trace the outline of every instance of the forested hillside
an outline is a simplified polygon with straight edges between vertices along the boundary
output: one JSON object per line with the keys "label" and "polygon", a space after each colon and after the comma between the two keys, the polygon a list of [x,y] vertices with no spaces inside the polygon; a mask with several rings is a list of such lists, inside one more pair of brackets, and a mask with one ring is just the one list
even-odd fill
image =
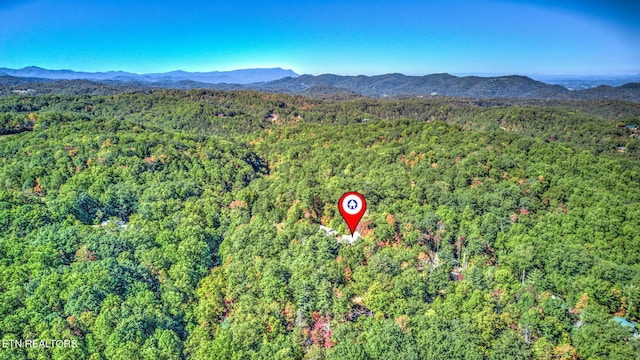
{"label": "forested hillside", "polygon": [[[94,73],[48,70],[34,67],[17,70],[0,68],[0,97],[14,93],[36,95],[51,93],[62,94],[87,94],[102,95],[119,92],[129,92],[138,89],[156,89],[160,88],[177,89],[244,90],[315,97],[340,96],[362,96],[378,98],[431,97],[449,96],[486,99],[499,98],[511,99],[584,100],[600,100],[604,99],[640,102],[640,84],[635,76],[622,77],[617,81],[609,79],[594,80],[586,78],[576,84],[570,83],[565,86],[537,81],[525,76],[456,76],[445,73],[420,76],[408,76],[397,73],[372,76],[344,76],[332,74],[298,76],[289,70],[277,69],[252,69],[227,72],[193,73],[178,71],[161,74],[138,74],[118,72]],[[602,85],[614,83],[619,86]],[[629,82],[621,82],[625,77]]]}
{"label": "forested hillside", "polygon": [[[11,96],[0,99],[0,335],[4,339],[76,339],[77,348],[0,348],[1,359],[572,359],[640,359],[640,339],[614,319],[640,321],[640,104],[620,101],[522,102],[446,98],[390,100],[359,98],[328,100],[252,92],[152,90],[120,94]],[[322,224],[345,234],[349,232],[337,209],[337,200],[347,191],[358,191],[367,198],[368,209],[357,230],[363,235],[351,246],[319,229]]]}

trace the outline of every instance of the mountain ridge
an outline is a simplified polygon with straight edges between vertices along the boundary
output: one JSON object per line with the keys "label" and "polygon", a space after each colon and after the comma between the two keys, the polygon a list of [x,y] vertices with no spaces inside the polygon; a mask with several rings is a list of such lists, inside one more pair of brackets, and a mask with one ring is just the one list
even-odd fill
{"label": "mountain ridge", "polygon": [[139,81],[147,82],[151,83],[161,81],[175,81],[190,80],[208,84],[228,83],[245,84],[273,81],[285,77],[295,77],[299,75],[291,70],[283,69],[279,67],[273,68],[260,68],[242,69],[227,71],[195,72],[190,72],[179,70],[161,73],[150,73],[140,74],[122,71],[92,72],[84,72],[65,69],[61,70],[52,70],[34,66],[29,66],[20,69],[0,68],[0,75],[5,75],[17,77],[22,77],[39,78],[57,80],[81,80],[104,81],[122,81],[126,82]]}
{"label": "mountain ridge", "polygon": [[546,98],[565,97],[570,91],[561,86],[546,84],[521,75],[514,75],[494,77],[487,77],[471,76],[459,77],[446,73],[433,74],[421,76],[408,76],[401,74],[396,73],[368,77],[364,76],[342,76],[330,74],[316,75],[304,75],[294,78],[289,77],[262,84],[258,89],[276,92],[294,93],[302,92],[312,87],[323,86],[346,89],[365,96],[374,97],[419,96],[450,96],[483,98],[500,97],[531,98]]}
{"label": "mountain ridge", "polygon": [[[570,90],[563,85],[545,83],[523,75],[511,75],[487,77],[473,75],[469,76],[457,76],[446,73],[439,73],[420,76],[411,76],[395,73],[367,76],[363,75],[347,76],[332,74],[311,75],[307,74],[299,75],[292,71],[279,68],[269,69],[249,69],[220,72],[192,73],[178,70],[166,73],[144,74],[140,75],[118,71],[102,73],[85,73],[68,70],[50,70],[34,67],[30,67],[17,70],[0,68],[0,86],[4,87],[0,94],[21,93],[19,87],[31,86],[40,92],[55,91],[57,85],[64,88],[70,83],[59,83],[60,77],[83,76],[90,78],[74,78],[74,80],[92,81],[96,84],[82,83],[81,93],[90,93],[96,89],[101,93],[109,90],[105,87],[125,89],[140,88],[203,89],[222,90],[249,90],[273,93],[282,93],[315,97],[365,96],[375,98],[422,97],[445,96],[473,98],[504,98],[574,100],[581,99],[620,100],[640,102],[640,83],[629,83],[619,86],[602,85],[578,90]],[[275,80],[265,81],[265,71],[274,70],[271,74],[279,74]],[[40,78],[36,76],[42,72],[51,78]],[[16,74],[30,77],[20,77]],[[76,86],[81,83],[72,83]]]}

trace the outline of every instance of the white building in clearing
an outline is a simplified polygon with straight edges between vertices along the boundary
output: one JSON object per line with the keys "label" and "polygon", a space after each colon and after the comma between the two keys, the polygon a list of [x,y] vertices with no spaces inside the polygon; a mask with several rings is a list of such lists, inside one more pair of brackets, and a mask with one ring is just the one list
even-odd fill
{"label": "white building in clearing", "polygon": [[332,236],[337,238],[339,242],[349,243],[347,244],[352,245],[353,245],[357,239],[361,237],[359,232],[355,231],[353,235],[342,235],[339,238],[339,234],[336,230],[320,225],[320,231],[324,231],[327,236]]}

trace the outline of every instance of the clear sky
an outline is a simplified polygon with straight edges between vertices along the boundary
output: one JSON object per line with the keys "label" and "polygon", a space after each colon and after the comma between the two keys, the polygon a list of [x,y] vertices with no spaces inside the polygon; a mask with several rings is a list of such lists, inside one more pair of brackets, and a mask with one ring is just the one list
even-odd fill
{"label": "clear sky", "polygon": [[554,1],[494,0],[465,1],[443,0],[430,1],[406,0],[391,1],[371,0],[286,1],[282,0],[257,1],[239,0],[212,1],[114,0],[109,1],[77,0],[0,0],[0,67],[19,68],[32,65],[53,69],[71,69],[81,71],[121,70],[142,73],[176,70],[197,71],[227,70],[256,67],[283,67],[302,73],[318,74],[369,75],[396,72],[412,75],[446,72],[453,73],[520,74],[640,74],[640,1],[558,0]]}

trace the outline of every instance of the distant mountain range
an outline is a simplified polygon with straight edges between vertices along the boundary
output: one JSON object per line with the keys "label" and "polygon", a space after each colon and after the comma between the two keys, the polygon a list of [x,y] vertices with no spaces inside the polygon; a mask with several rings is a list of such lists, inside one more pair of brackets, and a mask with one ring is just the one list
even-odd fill
{"label": "distant mountain range", "polygon": [[280,68],[258,69],[247,69],[228,71],[196,72],[174,71],[162,73],[139,74],[120,71],[96,72],[78,72],[70,70],[50,70],[32,66],[20,69],[16,69],[0,68],[0,75],[6,75],[16,77],[38,78],[58,80],[79,80],[134,82],[146,82],[150,83],[159,82],[167,82],[192,81],[209,84],[229,83],[238,84],[246,84],[272,81],[286,77],[294,77],[298,76],[295,72]]}
{"label": "distant mountain range", "polygon": [[[483,77],[479,76],[456,76],[444,73],[421,76],[408,76],[401,74],[389,74],[373,76],[299,75],[292,71],[279,68],[238,70],[225,72],[202,72],[198,73],[179,71],[156,74],[138,74],[123,72],[90,73],[67,70],[46,70],[35,66],[17,70],[0,68],[0,95],[29,91],[33,93],[57,92],[62,93],[93,93],[100,94],[146,88],[202,89],[229,90],[249,90],[310,96],[363,96],[383,98],[448,96],[474,98],[551,99],[563,100],[580,99],[613,99],[640,102],[640,75],[638,81],[618,86],[600,85],[595,79],[582,78],[580,90],[570,90],[565,86],[542,82],[520,75]],[[572,78],[557,77],[557,81],[568,81]]]}
{"label": "distant mountain range", "polygon": [[373,97],[392,97],[400,95],[423,96],[454,96],[483,98],[500,97],[529,98],[542,98],[557,97],[569,91],[561,86],[545,84],[523,76],[481,77],[474,76],[458,77],[445,73],[422,76],[408,76],[401,74],[390,74],[374,76],[352,76],[322,75],[318,76],[304,75],[295,78],[289,77],[264,84],[260,87],[269,91],[297,93],[313,92],[317,87],[324,87],[344,89],[358,94]]}
{"label": "distant mountain range", "polygon": [[621,86],[630,83],[636,83],[640,82],[640,74],[636,74],[634,75],[532,75],[533,78],[548,84],[561,85],[571,90],[583,90],[592,88],[603,85],[614,87]]}
{"label": "distant mountain range", "polygon": [[570,90],[563,86],[544,83],[525,76],[516,75],[491,77],[467,76],[459,77],[444,73],[421,76],[408,76],[401,74],[390,74],[375,76],[303,75],[295,78],[291,77],[280,79],[255,86],[255,90],[306,95],[310,96],[337,93],[361,95],[372,97],[428,96],[448,96],[472,98],[513,98],[536,99],[614,99],[640,102],[640,83],[631,83],[615,87],[604,85],[592,87],[582,90]]}

